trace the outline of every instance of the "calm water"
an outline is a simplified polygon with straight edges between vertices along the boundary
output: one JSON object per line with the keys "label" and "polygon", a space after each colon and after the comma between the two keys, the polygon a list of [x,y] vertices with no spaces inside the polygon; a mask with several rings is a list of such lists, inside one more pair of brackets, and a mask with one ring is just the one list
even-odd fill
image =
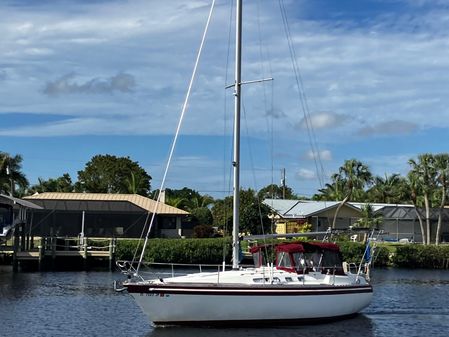
{"label": "calm water", "polygon": [[104,272],[13,273],[9,271],[0,271],[0,336],[127,336],[170,337],[181,336],[186,337],[207,336],[222,337],[259,336],[264,337],[277,336],[281,337],[298,336],[310,337],[345,336],[386,336],[390,337],[399,336],[449,336],[449,271],[405,270],[379,270],[373,272],[375,292],[373,303],[356,318],[330,324],[268,329],[217,329],[165,328],[153,329],[130,296],[125,293],[117,293],[112,290],[112,280],[121,278],[120,274]]}

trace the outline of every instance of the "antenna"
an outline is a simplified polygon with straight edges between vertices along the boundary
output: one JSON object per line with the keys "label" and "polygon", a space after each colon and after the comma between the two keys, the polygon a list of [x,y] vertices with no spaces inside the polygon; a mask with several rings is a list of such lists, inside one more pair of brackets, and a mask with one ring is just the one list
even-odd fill
{"label": "antenna", "polygon": [[282,199],[285,199],[286,185],[286,169],[284,168],[282,169],[281,170],[281,179],[282,195]]}

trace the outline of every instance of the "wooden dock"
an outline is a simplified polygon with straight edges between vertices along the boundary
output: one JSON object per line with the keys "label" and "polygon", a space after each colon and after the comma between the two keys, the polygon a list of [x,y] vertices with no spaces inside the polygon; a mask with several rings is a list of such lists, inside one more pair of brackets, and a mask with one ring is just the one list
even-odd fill
{"label": "wooden dock", "polygon": [[30,240],[23,240],[19,237],[15,237],[12,245],[6,245],[0,246],[0,253],[4,256],[12,256],[13,270],[18,271],[20,266],[29,265],[34,263],[39,270],[46,269],[56,269],[57,264],[62,264],[69,268],[71,263],[78,263],[83,269],[87,269],[92,262],[96,262],[100,260],[106,260],[110,270],[112,270],[115,258],[116,242],[116,238],[80,238],[54,237],[34,238]]}

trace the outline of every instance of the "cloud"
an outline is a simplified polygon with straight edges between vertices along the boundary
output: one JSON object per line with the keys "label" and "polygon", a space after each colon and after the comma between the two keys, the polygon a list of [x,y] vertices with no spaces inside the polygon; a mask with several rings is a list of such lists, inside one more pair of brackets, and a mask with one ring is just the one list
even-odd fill
{"label": "cloud", "polygon": [[306,158],[310,160],[318,159],[318,158],[322,160],[328,161],[332,160],[332,154],[330,150],[322,150],[317,153],[318,152],[312,152],[314,151],[310,150],[306,153]]}
{"label": "cloud", "polygon": [[347,116],[342,114],[338,114],[331,112],[318,112],[320,113],[311,114],[309,118],[304,118],[298,123],[297,127],[303,129],[307,129],[308,125],[311,125],[315,129],[319,129],[334,128],[338,126],[343,124],[343,123],[347,118]]}
{"label": "cloud", "polygon": [[79,84],[73,80],[75,76],[75,73],[70,73],[52,82],[48,82],[44,89],[44,93],[50,96],[55,96],[63,94],[77,94],[81,93],[94,94],[99,94],[117,92],[131,92],[134,87],[135,87],[136,83],[134,76],[124,73],[119,73],[116,75],[106,79],[96,78],[90,80],[84,83]]}
{"label": "cloud", "polygon": [[266,111],[266,112],[265,116],[269,117],[273,117],[275,119],[279,119],[284,118],[287,116],[284,111],[280,108],[274,108],[274,107],[271,109]]}
{"label": "cloud", "polygon": [[296,173],[296,177],[300,180],[313,180],[317,179],[316,176],[315,172],[311,170],[303,168],[302,168]]}
{"label": "cloud", "polygon": [[[149,120],[161,120],[162,128],[146,128],[146,134],[170,133],[184,96],[208,10],[207,0],[158,2],[136,1],[105,1],[83,2],[69,0],[56,4],[45,2],[27,2],[27,6],[18,6],[19,0],[10,0],[8,6],[0,2],[0,11],[5,14],[0,24],[0,30],[5,32],[0,47],[1,68],[7,69],[7,79],[0,88],[1,112],[27,111],[84,117],[92,114],[146,115]],[[343,16],[339,19],[322,20],[303,11],[299,19],[295,15],[304,2],[289,1],[286,5],[292,11],[291,31],[310,110],[321,112],[311,114],[310,121],[316,130],[325,131],[316,133],[319,142],[351,142],[359,128],[362,133],[376,132],[361,122],[368,120],[374,126],[387,119],[400,120],[406,116],[409,122],[428,127],[449,127],[447,108],[449,97],[445,91],[449,82],[443,75],[449,64],[447,38],[449,10],[443,8],[436,10],[423,9],[417,16],[402,10],[375,11],[361,23],[353,16]],[[244,80],[272,77],[276,80],[263,84],[267,86],[265,101],[261,84],[245,85],[243,98],[248,111],[248,133],[259,134],[265,132],[267,115],[277,120],[284,136],[298,140],[297,128],[303,129],[307,125],[298,106],[297,93],[288,47],[284,38],[282,24],[277,21],[277,3],[265,2],[258,5],[248,3],[248,12],[260,10],[260,16],[249,16],[245,29]],[[232,82],[232,66],[228,67],[225,81],[228,29],[228,6],[221,5],[216,8],[190,101],[183,132],[200,135],[221,134],[223,128],[220,118],[223,100],[223,86]],[[121,131],[125,134],[133,120],[129,120],[107,130],[105,124],[97,125],[98,134]],[[117,95],[106,102],[100,94],[132,92],[128,95]],[[64,104],[51,98],[64,95]],[[231,102],[233,90],[227,90],[227,97]],[[87,101],[79,94],[88,94],[93,94]],[[263,46],[259,46],[261,32],[264,37]],[[127,73],[117,74],[117,69],[124,69]],[[263,60],[264,53],[271,62]],[[262,20],[260,27],[255,20]]]}
{"label": "cloud", "polygon": [[394,135],[399,135],[410,134],[418,129],[418,125],[415,123],[406,121],[396,120],[391,120],[393,121],[388,121],[365,127],[360,129],[357,134],[362,136],[366,136],[387,135],[385,136]]}
{"label": "cloud", "polygon": [[7,78],[7,74],[5,70],[1,70],[0,68],[0,80],[5,80]]}

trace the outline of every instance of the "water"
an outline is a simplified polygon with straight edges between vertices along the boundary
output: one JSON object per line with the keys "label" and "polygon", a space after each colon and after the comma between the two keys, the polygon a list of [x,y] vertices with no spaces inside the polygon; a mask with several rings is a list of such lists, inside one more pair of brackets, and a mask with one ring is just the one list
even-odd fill
{"label": "water", "polygon": [[128,294],[112,291],[112,281],[122,276],[116,273],[98,272],[13,273],[9,271],[0,271],[0,336],[84,336],[106,336],[189,337],[241,337],[245,336],[258,337],[285,337],[296,336],[300,337],[403,336],[447,336],[449,331],[449,271],[444,271],[381,269],[374,271],[373,280],[375,292],[372,304],[355,318],[339,322],[320,325],[255,329],[206,329],[184,328],[163,328],[153,329],[146,318]]}

